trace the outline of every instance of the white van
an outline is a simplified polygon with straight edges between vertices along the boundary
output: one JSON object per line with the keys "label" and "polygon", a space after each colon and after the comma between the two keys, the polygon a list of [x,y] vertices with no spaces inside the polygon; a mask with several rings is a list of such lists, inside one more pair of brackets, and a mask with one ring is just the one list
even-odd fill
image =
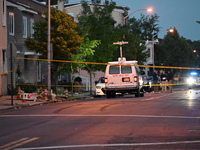
{"label": "white van", "polygon": [[142,89],[143,84],[142,77],[140,74],[140,72],[139,67],[135,66],[136,64],[137,66],[137,61],[125,61],[127,60],[123,57],[124,58],[119,58],[118,61],[112,62],[108,62],[105,73],[105,84],[106,94],[107,98],[115,97],[116,95],[116,93],[121,93],[122,95],[126,93],[131,94],[135,94],[136,97],[142,97],[144,96],[144,92]]}

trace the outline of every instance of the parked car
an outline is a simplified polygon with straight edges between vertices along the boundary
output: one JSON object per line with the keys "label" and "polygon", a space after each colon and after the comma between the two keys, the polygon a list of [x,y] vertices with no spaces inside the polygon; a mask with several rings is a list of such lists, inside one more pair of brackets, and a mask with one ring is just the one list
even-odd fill
{"label": "parked car", "polygon": [[98,81],[96,82],[95,93],[96,96],[104,96],[105,94],[105,86],[104,77],[100,77]]}

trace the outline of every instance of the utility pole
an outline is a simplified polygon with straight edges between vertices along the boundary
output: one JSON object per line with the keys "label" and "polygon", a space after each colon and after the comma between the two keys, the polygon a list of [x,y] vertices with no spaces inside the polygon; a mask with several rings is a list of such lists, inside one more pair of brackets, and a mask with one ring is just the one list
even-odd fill
{"label": "utility pole", "polygon": [[120,41],[122,42],[115,42],[112,44],[116,45],[120,45],[120,57],[122,61],[122,45],[124,44],[128,44],[128,42]]}
{"label": "utility pole", "polygon": [[47,80],[48,84],[47,88],[48,92],[48,98],[52,97],[51,96],[51,40],[50,42],[51,38],[51,32],[50,34],[51,23],[51,17],[50,13],[51,15],[50,11],[51,7],[50,9],[50,4],[51,0],[48,0],[48,41],[47,45],[48,57],[47,55],[48,61],[48,79],[47,77],[48,81]]}
{"label": "utility pole", "polygon": [[13,105],[13,60],[12,47],[12,43],[10,43],[10,63],[11,77],[11,105]]}

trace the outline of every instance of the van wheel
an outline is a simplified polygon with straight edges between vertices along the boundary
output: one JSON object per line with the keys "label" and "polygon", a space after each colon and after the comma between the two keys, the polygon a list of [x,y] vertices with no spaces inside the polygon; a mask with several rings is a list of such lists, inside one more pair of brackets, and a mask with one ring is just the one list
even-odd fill
{"label": "van wheel", "polygon": [[116,93],[115,92],[111,92],[111,97],[114,98],[116,97]]}
{"label": "van wheel", "polygon": [[108,92],[106,92],[106,97],[109,98],[111,98],[111,92],[106,91]]}
{"label": "van wheel", "polygon": [[142,92],[141,94],[140,92],[140,97],[144,97],[144,92]]}
{"label": "van wheel", "polygon": [[135,97],[140,97],[140,91],[138,90],[136,94],[135,92]]}

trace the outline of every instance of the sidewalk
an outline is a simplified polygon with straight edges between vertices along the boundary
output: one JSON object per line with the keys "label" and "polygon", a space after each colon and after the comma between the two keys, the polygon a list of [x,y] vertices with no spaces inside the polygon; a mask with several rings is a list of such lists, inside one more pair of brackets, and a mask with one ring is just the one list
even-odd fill
{"label": "sidewalk", "polygon": [[58,96],[58,99],[57,99],[53,101],[48,101],[47,99],[47,101],[43,99],[33,100],[22,100],[16,99],[16,95],[13,96],[13,105],[11,105],[12,103],[11,96],[7,95],[9,96],[0,96],[0,110],[9,109],[15,109],[23,107],[27,107],[36,105],[40,105],[54,102],[64,101],[68,101],[80,99],[92,99],[93,97],[89,95],[89,92],[85,92],[87,93],[82,93],[78,95],[69,96],[69,98],[65,98],[64,96],[62,97],[63,96]]}
{"label": "sidewalk", "polygon": [[1,96],[0,99],[0,110],[7,109],[16,108],[14,109],[18,108],[31,106],[36,105],[42,104],[45,102],[43,101],[44,102],[39,101],[29,100],[17,100],[15,95],[14,97],[13,95],[13,105],[11,105],[12,103],[11,96]]}

